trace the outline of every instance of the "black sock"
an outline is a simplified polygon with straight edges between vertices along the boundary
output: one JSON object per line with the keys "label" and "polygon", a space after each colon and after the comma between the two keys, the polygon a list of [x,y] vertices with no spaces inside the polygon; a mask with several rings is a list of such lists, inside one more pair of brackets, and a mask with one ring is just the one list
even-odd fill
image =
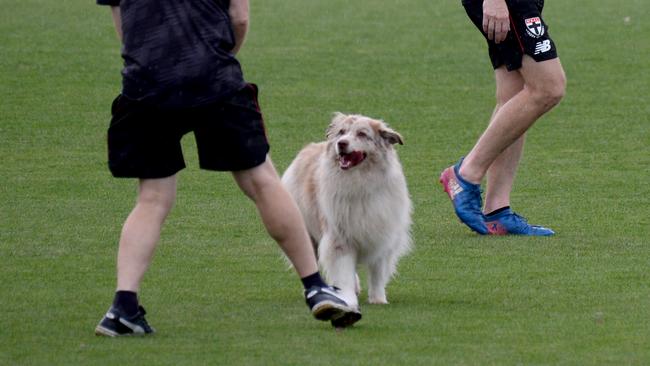
{"label": "black sock", "polygon": [[326,287],[327,287],[327,285],[323,280],[319,272],[318,271],[314,273],[303,278],[301,278],[301,280],[305,289],[308,289],[313,286]]}
{"label": "black sock", "polygon": [[509,207],[511,206],[507,206],[500,208],[489,213],[484,216],[492,216],[504,211],[511,208]]}
{"label": "black sock", "polygon": [[113,306],[117,308],[128,316],[135,315],[138,311],[138,302],[137,293],[129,291],[116,291],[114,299]]}

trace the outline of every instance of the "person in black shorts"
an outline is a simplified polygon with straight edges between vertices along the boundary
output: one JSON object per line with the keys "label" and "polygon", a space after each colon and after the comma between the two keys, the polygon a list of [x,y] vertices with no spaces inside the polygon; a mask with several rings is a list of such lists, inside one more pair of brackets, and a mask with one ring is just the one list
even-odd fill
{"label": "person in black shorts", "polygon": [[180,140],[188,132],[194,132],[201,169],[231,172],[240,189],[254,201],[267,231],[278,243],[292,263],[303,283],[305,299],[316,319],[330,321],[336,327],[350,326],[361,318],[358,308],[352,308],[341,298],[338,290],[325,284],[319,273],[314,252],[302,218],[294,202],[284,188],[268,155],[269,149],[263,118],[259,108],[257,87],[244,81],[240,65],[235,56],[244,41],[248,26],[249,0],[96,0],[99,5],[110,5],[117,32],[123,47],[122,93],[112,103],[112,117],[108,131],[108,166],[114,177],[139,178],[138,201],[122,227],[117,260],[117,287],[113,303],[94,331],[98,335],[114,336],[151,334],[154,330],[144,318],[145,312],[137,296],[142,278],[150,264],[160,236],[162,226],[175,201],[177,173],[185,167]]}
{"label": "person in black shorts", "polygon": [[[539,236],[554,236],[554,231],[548,228],[530,224],[510,208],[510,194],[523,150],[526,132],[540,117],[560,102],[565,92],[566,78],[556,51],[555,45],[549,34],[549,28],[542,16],[544,0],[461,0],[469,17],[487,40],[489,54],[495,73],[497,103],[487,128],[469,153],[454,165],[442,171],[440,180],[453,203],[455,211],[460,220],[473,230],[484,235],[504,235],[509,234]],[[483,177],[487,177],[487,188],[483,207],[480,187]]]}

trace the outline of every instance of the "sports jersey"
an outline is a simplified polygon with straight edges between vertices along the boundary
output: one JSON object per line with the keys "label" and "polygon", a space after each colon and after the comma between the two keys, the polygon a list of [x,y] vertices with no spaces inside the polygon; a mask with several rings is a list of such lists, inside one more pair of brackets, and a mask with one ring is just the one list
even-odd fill
{"label": "sports jersey", "polygon": [[131,99],[170,108],[199,106],[222,99],[246,86],[240,64],[231,52],[235,41],[228,12],[229,0],[96,0],[99,5],[120,6],[123,38],[122,57],[124,61],[124,67],[122,71],[122,94]]}

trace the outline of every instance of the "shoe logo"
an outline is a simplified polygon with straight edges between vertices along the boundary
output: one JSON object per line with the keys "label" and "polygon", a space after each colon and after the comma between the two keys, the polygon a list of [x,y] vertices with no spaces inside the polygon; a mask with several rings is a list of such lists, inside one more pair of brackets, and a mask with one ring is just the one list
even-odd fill
{"label": "shoe logo", "polygon": [[486,225],[488,229],[489,234],[494,235],[504,235],[508,233],[506,228],[497,221],[492,221],[494,222],[487,222]]}
{"label": "shoe logo", "polygon": [[310,293],[308,293],[306,297],[308,298],[306,299],[309,299],[318,293],[318,291],[316,290],[311,291]]}
{"label": "shoe logo", "polygon": [[545,28],[542,22],[540,17],[533,17],[525,19],[526,32],[530,37],[535,38],[539,38],[545,34]]}
{"label": "shoe logo", "polygon": [[549,51],[551,49],[551,45],[550,40],[543,40],[545,41],[537,42],[536,45],[534,55],[535,55]]}
{"label": "shoe logo", "polygon": [[121,318],[120,317],[119,322],[131,329],[134,333],[138,333],[138,334],[142,333],[146,333],[145,332],[144,328],[136,324],[130,322]]}
{"label": "shoe logo", "polygon": [[449,194],[452,200],[456,197],[455,196],[463,191],[463,189],[455,178],[451,178],[449,181]]}
{"label": "shoe logo", "polygon": [[338,296],[339,296],[337,292],[333,291],[328,288],[322,288],[321,291],[334,296],[338,298]]}

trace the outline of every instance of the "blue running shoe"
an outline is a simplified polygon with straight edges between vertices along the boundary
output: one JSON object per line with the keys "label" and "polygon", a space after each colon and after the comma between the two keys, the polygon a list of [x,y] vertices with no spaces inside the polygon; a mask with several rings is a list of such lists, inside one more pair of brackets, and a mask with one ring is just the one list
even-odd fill
{"label": "blue running shoe", "polygon": [[443,186],[444,190],[449,196],[453,204],[456,214],[460,220],[474,231],[480,234],[485,235],[489,233],[485,223],[482,211],[482,203],[480,185],[471,183],[464,180],[459,173],[459,169],[463,159],[461,159],[458,163],[446,169],[441,173],[440,182]]}
{"label": "blue running shoe", "polygon": [[509,208],[494,215],[486,216],[486,224],[490,235],[515,235],[538,236],[551,236],[556,233],[552,230],[545,227],[534,225],[530,225],[525,218],[515,213]]}

